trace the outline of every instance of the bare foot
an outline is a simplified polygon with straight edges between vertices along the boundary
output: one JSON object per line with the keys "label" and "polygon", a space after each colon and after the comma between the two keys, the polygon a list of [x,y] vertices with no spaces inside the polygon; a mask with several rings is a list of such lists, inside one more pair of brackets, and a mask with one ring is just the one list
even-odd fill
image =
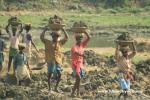
{"label": "bare foot", "polygon": [[62,91],[57,89],[53,90],[58,93],[62,93]]}
{"label": "bare foot", "polygon": [[77,93],[77,97],[81,98],[79,97],[81,97],[80,93]]}
{"label": "bare foot", "polygon": [[71,97],[75,97],[75,93],[74,95],[72,92]]}

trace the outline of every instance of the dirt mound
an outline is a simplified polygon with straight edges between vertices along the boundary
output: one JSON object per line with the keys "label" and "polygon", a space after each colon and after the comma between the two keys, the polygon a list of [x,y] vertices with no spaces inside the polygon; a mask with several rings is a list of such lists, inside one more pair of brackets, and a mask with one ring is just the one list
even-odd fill
{"label": "dirt mound", "polygon": [[[51,94],[48,90],[47,81],[47,73],[40,73],[42,74],[37,74],[31,75],[32,79],[34,80],[31,84],[27,85],[18,86],[15,84],[13,84],[13,85],[5,81],[5,79],[4,78],[2,82],[0,82],[0,99],[7,99],[24,100],[36,100],[34,99],[41,100],[57,100],[61,99],[66,100],[73,99],[70,97],[70,93],[72,89],[74,83],[74,79],[70,74],[66,73],[63,74],[63,80],[61,80],[59,87],[59,89],[63,92],[61,93],[57,93],[52,91]],[[89,100],[94,99],[98,99],[103,98],[104,100],[108,100],[112,98],[117,98],[119,94],[111,93],[113,94],[107,93],[107,92],[111,90],[119,89],[118,83],[116,77],[112,75],[112,71],[111,71],[107,69],[102,69],[104,70],[98,71],[97,70],[93,71],[87,72],[86,76],[82,79],[81,83],[82,83],[80,87],[81,97],[80,99],[87,99]],[[149,87],[146,83],[145,88],[145,93],[149,95]],[[134,82],[133,85],[132,89],[137,89],[136,87],[139,85],[135,85],[139,82]],[[52,86],[54,86],[55,80],[54,78],[52,81]],[[134,95],[132,95],[132,97],[137,97]],[[99,91],[103,91],[102,93]],[[149,99],[145,99],[143,100],[147,100]],[[138,89],[141,90],[141,88]]]}
{"label": "dirt mound", "polygon": [[149,71],[150,73],[150,59],[147,59],[149,60],[143,61],[141,62],[136,65],[136,70],[139,72],[141,72],[145,75],[150,75]]}
{"label": "dirt mound", "polygon": [[[92,50],[85,50],[84,55],[84,64],[87,64],[93,66],[106,67],[104,66],[111,67],[116,65],[115,62],[114,56],[111,56],[109,57],[98,54]],[[71,53],[72,52],[68,51],[64,53],[67,58],[70,59],[71,59]]]}
{"label": "dirt mound", "polygon": [[137,51],[140,52],[149,52],[150,50],[150,44],[146,42],[139,42],[137,45]]}

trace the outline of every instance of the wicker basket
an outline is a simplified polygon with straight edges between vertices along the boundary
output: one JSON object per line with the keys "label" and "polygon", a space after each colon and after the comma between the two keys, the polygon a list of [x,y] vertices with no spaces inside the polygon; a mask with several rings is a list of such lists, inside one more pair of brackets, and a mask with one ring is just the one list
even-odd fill
{"label": "wicker basket", "polygon": [[64,24],[60,24],[54,23],[56,24],[49,24],[49,28],[54,31],[57,31],[61,29],[66,25]]}
{"label": "wicker basket", "polygon": [[87,28],[88,27],[74,27],[70,29],[72,30],[70,31],[77,33],[84,33]]}
{"label": "wicker basket", "polygon": [[127,41],[119,40],[115,40],[117,43],[118,41],[118,43],[121,47],[125,47],[130,45],[130,44],[134,42],[135,41]]}

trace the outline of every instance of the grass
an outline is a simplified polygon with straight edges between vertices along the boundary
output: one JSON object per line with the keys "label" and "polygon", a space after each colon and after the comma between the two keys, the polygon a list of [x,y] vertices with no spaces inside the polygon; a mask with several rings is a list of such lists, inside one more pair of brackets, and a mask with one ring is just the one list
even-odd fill
{"label": "grass", "polygon": [[[66,12],[64,13],[59,13],[60,16],[63,17],[64,21],[66,24],[66,28],[68,29],[72,26],[73,22],[81,20],[85,21],[90,27],[91,32],[96,31],[95,27],[106,26],[110,27],[115,25],[119,26],[126,25],[137,25],[150,26],[150,22],[149,15],[145,16],[139,15],[140,16],[120,15],[106,15],[94,14],[90,14],[72,13]],[[34,37],[37,37],[34,39],[36,42],[36,43],[39,47],[43,47],[43,45],[40,41],[39,43],[39,36],[42,30],[40,29],[37,31],[38,28],[41,27],[45,26],[47,23],[48,18],[49,20],[49,16],[51,16],[58,13],[59,12],[46,12],[42,11],[44,12],[25,12],[23,16],[23,14],[19,15],[18,13],[18,17],[22,20],[23,23],[31,23],[34,28],[36,28],[36,30],[32,30]],[[113,42],[113,40],[106,37],[106,39],[103,37],[96,37],[92,39],[91,40],[88,46],[89,47],[106,47],[114,45]],[[0,16],[0,25],[3,27],[5,27],[7,23],[7,21],[9,17],[8,13],[7,15]],[[66,43],[65,47],[70,47],[70,45],[74,43],[74,39],[71,35],[73,34],[69,32],[70,38],[70,42]],[[106,29],[104,30],[111,31],[110,29]],[[146,29],[141,29],[141,31],[145,30]],[[113,30],[117,30],[115,27]],[[101,31],[101,29],[98,30]],[[136,29],[131,29],[134,30]],[[94,30],[93,28],[94,26]],[[148,30],[147,28],[146,30]],[[111,40],[112,42],[110,42]]]}
{"label": "grass", "polygon": [[[120,15],[108,15],[92,14],[76,14],[70,13],[72,14],[60,14],[63,18],[68,27],[70,27],[70,24],[71,26],[74,21],[84,20],[83,21],[87,22],[88,25],[92,27],[93,26],[107,26],[118,25],[116,26],[125,25],[137,25],[150,26],[150,21],[149,17],[150,17],[149,15],[145,16],[139,15],[140,16]],[[49,15],[36,15],[32,14],[30,15],[26,14],[28,15],[22,15],[18,16],[22,21],[24,23],[28,22],[33,23],[31,24],[35,27],[38,27],[42,25],[42,23],[44,23],[43,19],[44,20],[49,18]],[[0,23],[1,21],[0,25],[2,25],[2,26],[6,24],[9,17],[10,16],[6,15],[4,16],[0,16]],[[51,15],[53,15],[52,13]]]}

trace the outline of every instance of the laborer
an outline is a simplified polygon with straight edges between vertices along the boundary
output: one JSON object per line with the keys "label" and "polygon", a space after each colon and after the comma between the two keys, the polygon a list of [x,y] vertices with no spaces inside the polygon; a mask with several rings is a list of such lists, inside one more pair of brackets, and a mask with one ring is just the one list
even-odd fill
{"label": "laborer", "polygon": [[[53,73],[57,74],[57,82],[54,90],[57,92],[59,92],[58,87],[58,85],[60,81],[61,77],[61,73],[62,67],[61,68],[62,62],[62,53],[61,49],[64,44],[65,44],[68,39],[68,35],[66,31],[62,28],[62,30],[60,31],[56,31],[49,34],[52,36],[52,41],[45,38],[45,33],[47,30],[47,28],[45,28],[40,37],[41,41],[44,43],[45,49],[45,59],[47,63],[48,69],[48,84],[50,92],[51,90],[51,82],[52,74],[55,74]],[[61,31],[64,33],[64,38],[60,39]]]}
{"label": "laborer", "polygon": [[15,75],[17,79],[17,84],[20,85],[21,85],[21,83],[24,79],[28,79],[27,78],[31,80],[30,73],[31,71],[29,66],[27,57],[24,52],[23,50],[25,49],[25,44],[21,43],[17,46],[19,47],[19,51],[14,58],[13,65],[15,69]]}
{"label": "laborer", "polygon": [[[84,35],[79,33],[78,34],[77,33],[75,37],[76,41],[76,44],[73,46],[71,50],[72,68],[75,74],[76,80],[74,86],[72,90],[71,96],[75,96],[75,92],[77,89],[77,96],[80,96],[80,82],[82,75],[83,60],[84,54],[84,48],[85,48],[87,44],[90,39],[90,37],[88,33],[88,31],[87,33],[85,30]],[[85,39],[84,37],[85,34]]]}
{"label": "laborer", "polygon": [[[17,20],[19,19],[15,16],[13,16],[8,20],[8,24],[5,29],[6,29],[6,31],[8,34],[10,39],[10,43],[9,56],[8,68],[8,72],[6,73],[9,73],[12,61],[15,55],[16,55],[18,51],[19,37],[22,31],[22,24],[20,23],[18,24]],[[13,74],[15,74],[15,71],[13,67]],[[11,28],[12,32],[9,31],[9,28]],[[20,28],[19,30],[17,29]]]}
{"label": "laborer", "polygon": [[133,51],[131,52],[129,52],[130,48],[128,47],[120,47],[120,46],[117,41],[117,48],[116,46],[115,56],[118,68],[119,68],[118,74],[119,78],[119,83],[121,88],[125,93],[126,96],[127,94],[127,92],[130,88],[130,80],[133,80],[133,74],[131,66],[132,66],[131,60],[136,54],[136,49],[134,43],[132,43],[133,49]]}

